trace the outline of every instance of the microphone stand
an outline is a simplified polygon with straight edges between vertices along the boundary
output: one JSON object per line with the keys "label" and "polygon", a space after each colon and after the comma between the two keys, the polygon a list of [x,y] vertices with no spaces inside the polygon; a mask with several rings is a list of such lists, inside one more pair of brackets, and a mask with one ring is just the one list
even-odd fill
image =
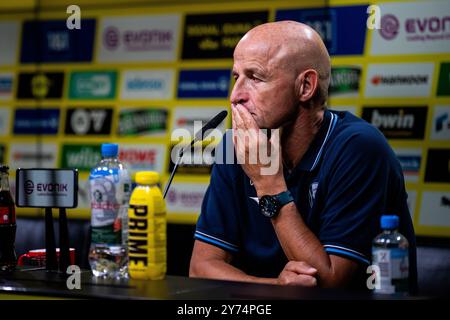
{"label": "microphone stand", "polygon": [[172,182],[174,176],[181,160],[183,156],[184,152],[187,147],[191,147],[192,143],[191,145],[187,146],[180,150],[180,153],[178,154],[178,158],[172,171],[168,181],[166,184],[163,194],[163,195],[164,200],[168,192],[170,186]]}
{"label": "microphone stand", "polygon": [[196,133],[193,139],[190,144],[182,149],[178,155],[178,158],[172,171],[163,193],[163,198],[165,199],[174,176],[182,158],[184,153],[187,148],[191,148],[196,142],[203,140],[203,136],[206,131],[210,129],[215,128],[220,124],[227,115],[227,111],[222,111],[212,119],[202,128]]}

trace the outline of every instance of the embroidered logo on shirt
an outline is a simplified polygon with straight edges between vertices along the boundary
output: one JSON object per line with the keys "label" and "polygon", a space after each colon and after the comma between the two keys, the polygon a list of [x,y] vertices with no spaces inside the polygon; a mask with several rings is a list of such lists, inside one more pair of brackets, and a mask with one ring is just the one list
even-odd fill
{"label": "embroidered logo on shirt", "polygon": [[312,182],[309,188],[309,196],[308,194],[309,199],[309,203],[311,208],[312,208],[315,199],[316,193],[318,186],[318,182]]}

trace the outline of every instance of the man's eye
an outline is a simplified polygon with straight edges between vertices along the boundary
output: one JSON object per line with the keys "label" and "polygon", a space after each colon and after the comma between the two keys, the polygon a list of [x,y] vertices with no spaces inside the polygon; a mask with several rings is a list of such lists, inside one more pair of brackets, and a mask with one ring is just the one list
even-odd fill
{"label": "man's eye", "polygon": [[253,77],[252,75],[251,80],[255,82],[259,82],[262,81],[258,78],[254,76]]}

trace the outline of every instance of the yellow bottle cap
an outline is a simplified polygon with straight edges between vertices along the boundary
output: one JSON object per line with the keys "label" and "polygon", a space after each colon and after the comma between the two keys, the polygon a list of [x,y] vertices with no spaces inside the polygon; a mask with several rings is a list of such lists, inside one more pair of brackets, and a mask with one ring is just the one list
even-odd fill
{"label": "yellow bottle cap", "polygon": [[159,182],[160,178],[158,173],[153,171],[140,171],[142,172],[137,172],[135,176],[135,180],[137,184],[142,184],[149,185],[156,184]]}

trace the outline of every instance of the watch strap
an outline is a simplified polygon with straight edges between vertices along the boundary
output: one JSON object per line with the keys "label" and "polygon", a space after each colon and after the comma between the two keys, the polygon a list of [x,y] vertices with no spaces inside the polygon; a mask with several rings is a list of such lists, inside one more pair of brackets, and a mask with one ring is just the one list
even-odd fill
{"label": "watch strap", "polygon": [[288,190],[283,192],[282,192],[278,194],[275,196],[280,203],[281,206],[283,206],[290,202],[294,201],[294,199],[290,191]]}

